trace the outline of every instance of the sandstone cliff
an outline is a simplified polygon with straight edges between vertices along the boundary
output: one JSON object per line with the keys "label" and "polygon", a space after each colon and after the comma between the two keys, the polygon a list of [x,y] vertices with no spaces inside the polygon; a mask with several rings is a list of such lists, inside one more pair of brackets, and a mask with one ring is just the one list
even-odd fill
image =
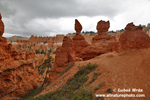
{"label": "sandstone cliff", "polygon": [[75,27],[76,35],[74,35],[73,40],[74,51],[75,51],[77,58],[79,54],[85,47],[89,46],[89,45],[85,39],[80,33],[82,29],[82,27],[78,20],[76,18],[75,21]]}

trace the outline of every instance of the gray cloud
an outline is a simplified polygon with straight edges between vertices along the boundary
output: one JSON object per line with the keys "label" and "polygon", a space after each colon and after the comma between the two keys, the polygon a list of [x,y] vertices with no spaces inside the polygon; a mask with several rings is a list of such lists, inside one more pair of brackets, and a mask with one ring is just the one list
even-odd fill
{"label": "gray cloud", "polygon": [[9,5],[6,1],[2,0],[1,2],[0,0],[0,13],[2,13],[3,17],[9,17],[10,15],[14,15],[16,12],[16,10],[9,7]]}
{"label": "gray cloud", "polygon": [[[1,0],[0,3],[0,13],[2,13],[4,23],[6,28],[5,29],[5,33],[16,34],[22,36],[39,35],[50,35],[56,33],[60,33],[67,32],[69,31],[59,29],[61,26],[57,24],[60,18],[75,18],[81,16],[86,16],[90,17],[99,16],[105,16],[112,20],[116,16],[120,14],[125,12],[128,7],[138,1],[135,0],[134,2],[130,3],[128,3],[132,0]],[[55,19],[56,21],[57,22],[49,21],[45,21],[48,19]],[[43,26],[39,23],[44,22]]]}
{"label": "gray cloud", "polygon": [[[41,18],[47,17],[51,17],[55,18],[68,16],[72,17],[73,16],[93,16],[100,15],[113,16],[118,13],[120,9],[117,8],[123,6],[122,0],[120,3],[120,0],[116,0],[116,2],[114,2],[111,0],[91,0],[90,2],[86,2],[86,0],[84,2],[82,2],[82,0],[8,0],[7,3],[7,5],[3,5],[4,11],[1,12],[5,12],[6,9],[11,11],[10,7],[18,11],[17,12],[17,13],[21,13],[22,15],[22,17],[28,17],[26,18],[32,17],[30,18],[39,17],[43,17]],[[25,14],[22,14],[23,12]],[[90,0],[87,0],[88,1]],[[116,7],[117,6],[119,7]],[[7,8],[8,7],[10,8]]]}

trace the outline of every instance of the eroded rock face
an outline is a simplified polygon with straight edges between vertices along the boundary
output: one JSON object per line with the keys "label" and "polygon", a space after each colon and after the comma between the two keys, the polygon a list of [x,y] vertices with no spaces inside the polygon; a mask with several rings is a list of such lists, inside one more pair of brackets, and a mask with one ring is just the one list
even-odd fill
{"label": "eroded rock face", "polygon": [[73,40],[73,44],[76,55],[78,58],[78,54],[86,47],[89,46],[89,45],[85,39],[80,33],[82,29],[82,27],[78,20],[76,18],[75,20],[75,25],[76,35],[74,35]]}
{"label": "eroded rock face", "polygon": [[[1,51],[0,56],[0,85],[1,83],[0,90],[0,98],[7,95],[8,96],[22,97],[23,96],[27,93],[32,89],[38,88],[40,85],[39,80],[39,76],[37,67],[43,62],[44,58],[44,56],[42,57],[41,55],[39,58],[37,54],[36,57],[34,52],[30,53],[16,52],[13,48],[11,51],[11,44],[7,45],[7,43],[2,45],[1,44],[0,53]],[[2,36],[1,38],[3,38]]]}
{"label": "eroded rock face", "polygon": [[140,26],[136,26],[132,23],[129,23],[125,28],[125,32],[121,34],[120,38],[119,40],[121,44],[121,48],[122,50],[129,49],[137,49],[150,47],[150,38],[146,33],[142,31],[142,27]]}
{"label": "eroded rock face", "polygon": [[114,36],[109,35],[106,33],[108,30],[110,25],[109,21],[106,22],[101,20],[101,22],[100,20],[97,24],[97,28],[96,26],[98,32],[98,36],[97,34],[94,38],[93,36],[92,43],[90,46],[88,46],[82,50],[82,51],[79,55],[79,57],[83,59],[83,60],[87,60],[99,55],[102,54],[109,52],[115,51],[119,52],[119,47],[118,49],[119,44],[115,38]]}
{"label": "eroded rock face", "polygon": [[3,24],[1,13],[0,14],[0,36],[1,38],[4,32],[4,22]]}
{"label": "eroded rock face", "polygon": [[63,42],[62,47],[57,48],[57,50],[55,54],[56,54],[55,59],[55,63],[57,67],[63,67],[68,64],[68,63],[76,60],[75,53],[73,45],[73,42],[69,37],[65,36],[63,40]]}
{"label": "eroded rock face", "polygon": [[18,52],[13,49],[11,49],[11,44],[7,45],[7,42],[6,45],[1,45],[0,52],[1,50],[0,57],[0,85],[1,83],[0,90],[0,98],[7,95],[8,96],[21,97],[25,95],[27,93],[32,89],[35,89],[39,87],[40,86],[39,79],[39,75],[37,67],[43,62],[44,58],[44,56],[39,55],[35,55],[35,53],[33,52],[28,52],[24,53],[20,51],[21,52]]}
{"label": "eroded rock face", "polygon": [[39,87],[40,86],[39,79],[39,75],[37,67],[44,61],[44,56],[42,55],[35,55],[35,52],[24,52],[20,50],[21,51],[16,51],[15,48],[12,48],[12,44],[11,43],[7,45],[7,43],[6,38],[2,37],[0,37],[0,98],[6,96],[17,97],[21,97],[23,96],[31,90],[31,89],[35,89]]}

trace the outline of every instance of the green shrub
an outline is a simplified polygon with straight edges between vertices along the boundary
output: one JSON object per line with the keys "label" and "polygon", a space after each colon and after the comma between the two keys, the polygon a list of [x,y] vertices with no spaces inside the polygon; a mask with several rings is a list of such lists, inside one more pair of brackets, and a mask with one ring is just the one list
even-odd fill
{"label": "green shrub", "polygon": [[108,88],[107,91],[108,93],[112,93],[113,92],[111,88]]}
{"label": "green shrub", "polygon": [[80,89],[74,93],[74,95],[72,99],[70,100],[92,100],[93,96],[93,93],[91,89],[87,88],[86,89],[82,88]]}
{"label": "green shrub", "polygon": [[34,96],[38,95],[38,94],[44,90],[44,87],[39,87],[41,88],[35,89],[30,90],[30,92],[26,94],[23,98],[22,98],[18,100],[34,100]]}
{"label": "green shrub", "polygon": [[78,66],[79,70],[74,76],[75,77],[77,77],[81,75],[86,75],[95,70],[96,67],[97,69],[98,65],[96,64],[92,64],[90,63],[85,66],[79,67]]}
{"label": "green shrub", "polygon": [[[94,96],[92,90],[88,88],[84,88],[82,87],[84,83],[88,80],[88,76],[87,75],[94,70],[98,66],[95,64],[90,64],[90,63],[85,66],[80,67],[76,74],[71,78],[69,78],[67,82],[55,91],[47,93],[48,94],[37,96],[39,97],[34,98],[34,100],[92,100]],[[70,68],[65,68],[68,70],[72,67],[68,67]],[[72,66],[75,64],[70,65]]]}
{"label": "green shrub", "polygon": [[78,77],[74,77],[69,79],[68,80],[66,84],[70,87],[68,88],[73,89],[75,90],[80,88],[83,84],[84,83],[89,79],[88,76],[84,76],[84,74],[82,77],[82,75]]}
{"label": "green shrub", "polygon": [[41,52],[41,54],[47,55],[46,54],[46,53],[43,49]]}
{"label": "green shrub", "polygon": [[48,55],[50,55],[53,50],[51,47],[48,51]]}
{"label": "green shrub", "polygon": [[70,63],[72,64],[69,64],[65,70],[65,71],[62,72],[58,75],[61,76],[70,69],[74,66],[74,62]]}
{"label": "green shrub", "polygon": [[70,86],[71,89],[79,89],[83,84],[84,83],[88,80],[88,76],[87,76],[90,72],[94,71],[97,66],[98,68],[98,65],[96,64],[92,64],[90,63],[85,66],[79,67],[79,71],[75,74],[74,74],[73,78],[68,79],[67,83],[65,83],[69,86]]}
{"label": "green shrub", "polygon": [[36,55],[37,54],[38,54],[42,53],[38,50],[35,50]]}
{"label": "green shrub", "polygon": [[45,70],[40,70],[39,73],[39,75],[42,75],[43,74]]}
{"label": "green shrub", "polygon": [[39,66],[38,69],[39,74],[42,75],[44,72],[46,68],[50,67],[52,70],[52,64],[54,60],[52,57],[53,56],[48,56],[48,59],[45,59],[42,65]]}
{"label": "green shrub", "polygon": [[54,55],[56,52],[56,50],[54,50],[53,53]]}
{"label": "green shrub", "polygon": [[104,100],[104,97],[93,97],[93,99],[91,100]]}
{"label": "green shrub", "polygon": [[100,74],[101,76],[101,73],[98,73],[94,72],[93,75],[92,79],[88,82],[91,83],[95,81]]}

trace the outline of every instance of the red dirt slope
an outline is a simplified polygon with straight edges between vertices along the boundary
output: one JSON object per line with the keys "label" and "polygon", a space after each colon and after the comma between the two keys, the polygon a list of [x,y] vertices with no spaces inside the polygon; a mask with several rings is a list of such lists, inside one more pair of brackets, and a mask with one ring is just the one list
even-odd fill
{"label": "red dirt slope", "polygon": [[[109,94],[106,92],[108,88],[115,89],[121,88],[121,89],[125,88],[126,89],[131,89],[133,88],[140,89],[138,88],[143,89],[143,92],[124,92],[122,93],[114,92],[111,94],[117,94],[115,93],[122,94],[145,94],[146,97],[142,98],[104,98],[104,100],[149,100],[150,98],[150,61],[149,63],[150,55],[150,49],[144,49],[142,50],[138,50],[126,51],[119,53],[112,52],[104,54],[101,55],[89,60],[85,61],[81,61],[75,62],[75,65],[67,72],[63,75],[57,79],[41,93],[39,94],[44,94],[48,92],[56,90],[59,87],[67,81],[69,77],[73,76],[76,72],[78,70],[78,66],[80,66],[88,64],[89,62],[98,64],[98,69],[97,67],[96,72],[100,72],[102,73],[91,85],[91,87],[93,87],[102,82],[105,82],[105,86],[102,87],[96,91],[96,94]],[[91,73],[88,75],[90,80],[92,76],[92,73]]]}

